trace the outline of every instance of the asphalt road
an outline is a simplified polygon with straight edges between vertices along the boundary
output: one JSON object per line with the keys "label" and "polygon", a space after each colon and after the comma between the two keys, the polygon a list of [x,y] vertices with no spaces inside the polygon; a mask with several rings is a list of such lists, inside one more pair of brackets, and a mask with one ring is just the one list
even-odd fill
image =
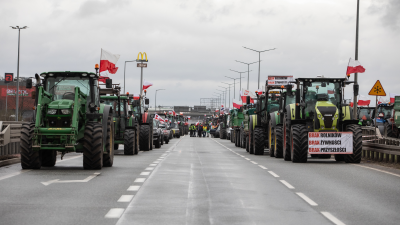
{"label": "asphalt road", "polygon": [[82,169],[82,156],[78,154],[67,154],[64,160],[58,162],[54,168],[44,168],[40,170],[22,171],[19,164],[0,168],[0,224],[200,224],[399,224],[400,218],[400,175],[378,169],[342,163],[337,163],[333,160],[311,160],[306,164],[295,164],[266,156],[256,156],[248,154],[244,149],[236,147],[228,140],[184,136],[149,152],[142,152],[135,156],[116,155],[113,167],[95,171],[86,171]]}

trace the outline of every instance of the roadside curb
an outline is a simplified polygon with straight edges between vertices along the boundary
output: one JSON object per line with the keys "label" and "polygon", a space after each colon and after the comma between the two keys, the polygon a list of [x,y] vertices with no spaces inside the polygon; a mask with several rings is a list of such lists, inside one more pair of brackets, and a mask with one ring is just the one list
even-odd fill
{"label": "roadside curb", "polygon": [[20,158],[14,158],[12,159],[4,160],[0,161],[0,167],[6,166],[22,162],[20,160]]}

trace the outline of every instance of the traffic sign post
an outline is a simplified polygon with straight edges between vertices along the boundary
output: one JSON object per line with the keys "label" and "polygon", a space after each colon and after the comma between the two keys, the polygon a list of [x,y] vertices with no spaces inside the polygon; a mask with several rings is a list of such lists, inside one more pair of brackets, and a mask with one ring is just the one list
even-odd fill
{"label": "traffic sign post", "polygon": [[137,63],[137,67],[147,68],[147,64],[145,63]]}
{"label": "traffic sign post", "polygon": [[376,133],[377,125],[376,121],[377,113],[378,100],[377,97],[380,96],[386,96],[386,93],[383,88],[379,80],[378,79],[370,91],[369,94],[370,95],[376,96],[376,100],[375,117],[375,139],[376,137]]}

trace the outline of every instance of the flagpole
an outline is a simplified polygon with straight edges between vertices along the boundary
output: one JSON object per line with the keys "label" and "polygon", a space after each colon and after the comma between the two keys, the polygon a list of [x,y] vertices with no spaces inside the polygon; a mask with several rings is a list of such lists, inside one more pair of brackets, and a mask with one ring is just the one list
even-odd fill
{"label": "flagpole", "polygon": [[[355,73],[354,83],[353,87],[354,97],[354,107],[353,112],[355,120],[357,117],[357,96],[359,87],[358,82],[358,73]],[[357,0],[357,8],[356,25],[356,37],[355,54],[355,59],[357,62],[358,58],[358,46],[359,28],[359,0]]]}

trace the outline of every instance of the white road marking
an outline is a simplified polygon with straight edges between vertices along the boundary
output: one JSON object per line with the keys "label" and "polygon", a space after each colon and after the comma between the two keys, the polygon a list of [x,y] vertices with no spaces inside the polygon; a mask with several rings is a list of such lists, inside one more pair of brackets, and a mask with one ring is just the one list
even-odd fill
{"label": "white road marking", "polygon": [[141,183],[145,182],[146,178],[136,178],[134,182],[137,183]]}
{"label": "white road marking", "polygon": [[261,165],[258,166],[261,167],[263,169],[269,169]]}
{"label": "white road marking", "polygon": [[154,167],[148,167],[144,170],[154,170]]}
{"label": "white road marking", "polygon": [[246,157],[242,155],[241,155],[241,157]]}
{"label": "white road marking", "polygon": [[337,225],[346,225],[338,219],[328,212],[321,212],[322,214],[332,222]]}
{"label": "white road marking", "polygon": [[259,164],[253,161],[249,161],[252,162],[254,164]]}
{"label": "white road marking", "polygon": [[284,180],[280,180],[280,182],[284,184],[284,185],[290,189],[296,189],[286,181]]}
{"label": "white road marking", "polygon": [[153,163],[157,164],[161,162],[158,161],[154,161]]}
{"label": "white road marking", "polygon": [[118,200],[117,202],[129,202],[133,199],[134,195],[122,195]]}
{"label": "white road marking", "polygon": [[26,172],[32,171],[30,169],[28,170],[22,170],[18,172],[12,173],[11,174],[0,177],[0,180],[2,180],[16,176]]}
{"label": "white road marking", "polygon": [[165,152],[169,152],[171,151],[167,151]]}
{"label": "white road marking", "polygon": [[312,206],[317,206],[318,204],[316,203],[308,197],[302,193],[298,192],[295,193],[308,203]]}
{"label": "white road marking", "polygon": [[271,175],[275,177],[279,177],[279,175],[278,175],[272,171],[268,171]]}
{"label": "white road marking", "polygon": [[138,191],[140,188],[140,186],[131,186],[126,190],[129,191]]}
{"label": "white road marking", "polygon": [[105,216],[105,218],[120,218],[123,213],[125,209],[123,208],[113,208],[111,209],[110,209],[108,213]]}
{"label": "white road marking", "polygon": [[157,164],[151,164],[148,166],[157,166]]}
{"label": "white road marking", "polygon": [[366,166],[358,165],[354,165],[354,164],[352,165],[357,166],[373,170],[381,172],[395,176],[400,177],[400,175],[398,174],[393,173],[378,169]]}
{"label": "white road marking", "polygon": [[150,174],[150,172],[141,172],[140,176],[141,175],[146,176]]}
{"label": "white road marking", "polygon": [[94,173],[93,175],[89,176],[86,178],[82,180],[61,180],[61,181],[58,179],[52,180],[45,182],[40,182],[44,185],[47,186],[54,183],[82,183],[87,182],[99,175],[101,173]]}
{"label": "white road marking", "polygon": [[249,158],[245,158],[247,160],[251,160]]}

